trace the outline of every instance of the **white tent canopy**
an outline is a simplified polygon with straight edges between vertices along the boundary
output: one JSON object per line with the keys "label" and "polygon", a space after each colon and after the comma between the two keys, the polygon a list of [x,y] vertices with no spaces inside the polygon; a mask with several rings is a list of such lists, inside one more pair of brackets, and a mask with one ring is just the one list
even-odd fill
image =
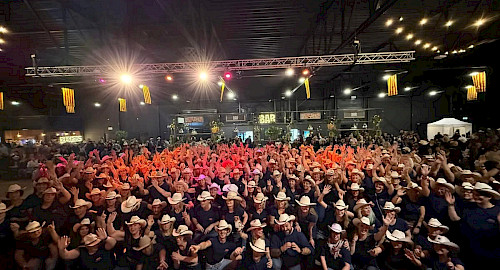
{"label": "white tent canopy", "polygon": [[439,131],[442,135],[447,134],[451,136],[454,134],[456,130],[459,130],[461,135],[463,135],[469,132],[472,132],[472,124],[467,122],[461,121],[457,119],[453,118],[444,118],[440,120],[432,123],[427,124],[427,136],[429,140],[434,138],[434,137]]}

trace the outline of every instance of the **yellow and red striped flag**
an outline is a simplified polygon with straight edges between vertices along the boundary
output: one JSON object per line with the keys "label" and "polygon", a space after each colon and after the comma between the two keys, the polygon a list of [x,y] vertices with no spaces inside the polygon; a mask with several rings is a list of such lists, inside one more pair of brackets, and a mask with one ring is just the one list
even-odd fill
{"label": "yellow and red striped flag", "polygon": [[126,100],[122,98],[119,98],[119,108],[120,112],[125,112],[127,111],[126,104]]}
{"label": "yellow and red striped flag", "polygon": [[394,75],[390,76],[387,81],[388,91],[388,96],[398,95],[397,82],[397,74]]}
{"label": "yellow and red striped flag", "polygon": [[0,110],[4,110],[4,93],[2,92],[0,92]]}
{"label": "yellow and red striped flag", "polygon": [[480,72],[472,76],[473,83],[475,87],[476,91],[476,92],[481,93],[486,91],[486,75],[485,71],[481,72]]}
{"label": "yellow and red striped flag", "polygon": [[144,85],[142,89],[143,91],[144,98],[144,102],[147,104],[151,104],[151,98],[150,91],[148,86]]}
{"label": "yellow and red striped flag", "polygon": [[74,107],[68,106],[66,106],[66,112],[69,113],[75,113]]}
{"label": "yellow and red striped flag", "polygon": [[68,94],[68,92],[69,88],[62,88],[63,100],[64,107],[65,106],[67,106]]}
{"label": "yellow and red striped flag", "polygon": [[75,108],[74,89],[66,88],[62,88],[63,98],[63,103],[66,108],[67,113],[75,113],[74,106]]}
{"label": "yellow and red striped flag", "polygon": [[225,82],[223,79],[221,82],[221,89],[220,102],[224,101],[223,100],[223,95],[225,87]]}
{"label": "yellow and red striped flag", "polygon": [[477,100],[477,92],[475,86],[468,86],[467,89],[467,99],[468,101]]}
{"label": "yellow and red striped flag", "polygon": [[309,99],[310,99],[310,91],[309,78],[306,78],[304,81],[304,83],[306,91],[306,98]]}

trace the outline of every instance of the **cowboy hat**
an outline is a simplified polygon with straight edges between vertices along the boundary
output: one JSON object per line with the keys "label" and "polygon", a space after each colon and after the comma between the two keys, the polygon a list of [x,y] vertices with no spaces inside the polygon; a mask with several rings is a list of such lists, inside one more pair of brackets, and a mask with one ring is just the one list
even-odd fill
{"label": "cowboy hat", "polygon": [[400,207],[395,207],[393,203],[389,201],[384,204],[383,210],[394,211],[398,213],[402,210],[401,209]]}
{"label": "cowboy hat", "polygon": [[411,189],[415,189],[422,190],[422,188],[417,184],[413,182],[411,182],[405,187],[404,188],[409,190]]}
{"label": "cowboy hat", "polygon": [[442,229],[443,233],[447,233],[445,232],[449,231],[449,227],[446,226],[442,224],[441,223],[438,219],[434,218],[432,218],[427,222],[427,226],[429,227]]}
{"label": "cowboy hat", "polygon": [[32,221],[28,223],[25,229],[29,233],[37,231],[42,228],[45,224],[45,220],[41,225],[38,221]]}
{"label": "cowboy hat", "polygon": [[255,252],[264,253],[266,252],[266,247],[265,240],[260,238],[256,240],[255,243],[250,242],[250,246]]}
{"label": "cowboy hat", "polygon": [[259,169],[254,169],[252,172],[252,174],[257,175],[259,174],[260,176],[261,172]]}
{"label": "cowboy hat", "polygon": [[241,201],[242,199],[239,195],[238,197],[238,193],[233,191],[229,191],[227,194],[227,196],[223,196],[223,199],[226,200],[236,200]]}
{"label": "cowboy hat", "polygon": [[113,188],[114,186],[109,180],[109,178],[103,185],[104,188]]}
{"label": "cowboy hat", "polygon": [[255,182],[256,181],[251,180],[253,181],[249,181],[247,185],[247,188],[254,188],[258,187]]}
{"label": "cowboy hat", "polygon": [[362,224],[364,224],[368,226],[371,226],[370,221],[368,217],[362,217],[360,218],[354,218],[353,221],[353,225],[357,227]]}
{"label": "cowboy hat", "polygon": [[306,175],[304,179],[305,180],[309,181],[314,187],[315,183],[315,180],[313,179],[312,178],[310,175]]}
{"label": "cowboy hat", "polygon": [[446,187],[452,194],[455,190],[454,186],[450,183],[449,183],[443,178],[439,178],[435,181],[431,181],[431,188],[435,189],[436,187],[437,189],[437,185],[440,185]]}
{"label": "cowboy hat", "polygon": [[176,218],[175,217],[171,217],[167,214],[166,214],[162,216],[161,220],[158,221],[160,225],[161,224],[166,224],[170,222],[175,222]]}
{"label": "cowboy hat", "polygon": [[43,193],[44,194],[56,194],[58,193],[56,189],[53,187],[49,187],[51,188],[47,188]]}
{"label": "cowboy hat", "polygon": [[101,239],[99,239],[97,235],[90,233],[83,238],[84,245],[90,247],[98,245],[101,241]]}
{"label": "cowboy hat", "polygon": [[361,199],[357,201],[353,209],[355,211],[356,211],[360,208],[367,205],[369,205],[371,204],[367,203],[365,199]]}
{"label": "cowboy hat", "polygon": [[372,170],[374,166],[373,164],[367,164],[365,168],[367,170]]}
{"label": "cowboy hat", "polygon": [[428,237],[428,241],[434,244],[437,244],[446,246],[450,248],[455,251],[459,251],[460,249],[460,247],[456,244],[450,241],[447,237],[440,235],[439,235],[433,240]]}
{"label": "cowboy hat", "polygon": [[264,194],[260,192],[255,196],[253,197],[254,203],[261,203],[267,201],[268,197],[264,196]]}
{"label": "cowboy hat", "polygon": [[238,191],[238,187],[234,184],[227,184],[223,186],[222,191],[225,192],[233,191],[236,192]]}
{"label": "cowboy hat", "polygon": [[127,200],[121,203],[121,209],[123,213],[128,213],[132,211],[135,208],[141,204],[142,199],[138,199],[134,196],[131,196],[127,198]]}
{"label": "cowboy hat", "polygon": [[399,230],[394,230],[392,233],[387,230],[386,233],[386,238],[391,241],[400,242],[413,243],[411,239],[407,237],[405,233]]}
{"label": "cowboy hat", "polygon": [[209,191],[203,191],[197,198],[198,201],[212,200],[214,199],[211,195]]}
{"label": "cowboy hat", "polygon": [[204,174],[200,174],[197,178],[196,176],[195,179],[196,181],[200,181],[206,179],[206,176]]}
{"label": "cowboy hat", "polygon": [[460,197],[464,197],[464,194],[465,190],[470,190],[470,191],[474,190],[474,186],[471,183],[467,182],[463,182],[461,186],[455,185],[455,191]]}
{"label": "cowboy hat", "polygon": [[131,188],[129,183],[125,183],[119,188],[122,190],[130,190]]}
{"label": "cowboy hat", "polygon": [[285,193],[285,192],[280,191],[277,195],[274,195],[275,200],[278,201],[290,201],[290,197],[287,197]]}
{"label": "cowboy hat", "polygon": [[344,210],[348,208],[348,207],[343,200],[338,200],[334,205],[335,208],[339,210]]}
{"label": "cowboy hat", "polygon": [[13,205],[11,205],[11,206],[7,208],[6,205],[7,204],[1,203],[0,204],[0,213],[4,213],[8,211],[13,208]]}
{"label": "cowboy hat", "polygon": [[274,170],[273,172],[273,176],[280,176],[281,174],[278,170]]}
{"label": "cowboy hat", "polygon": [[500,199],[500,193],[499,193],[493,189],[490,185],[481,182],[477,182],[474,187],[474,191],[485,192],[491,195],[493,199],[497,200]]}
{"label": "cowboy hat", "polygon": [[311,202],[310,198],[306,195],[305,195],[300,198],[300,202],[299,200],[295,200],[298,205],[301,206],[313,206],[317,204],[315,203],[311,203]]}
{"label": "cowboy hat", "polygon": [[351,175],[356,174],[357,174],[362,178],[364,178],[364,173],[359,170],[356,168],[354,168],[353,170],[352,168]]}
{"label": "cowboy hat", "polygon": [[46,183],[48,184],[50,183],[49,179],[45,177],[42,177],[37,180],[35,181],[34,182],[35,185],[40,184]]}
{"label": "cowboy hat", "polygon": [[208,188],[209,190],[214,188],[217,189],[217,194],[220,195],[222,194],[220,187],[218,184],[214,182],[214,183],[211,184]]}
{"label": "cowboy hat", "polygon": [[286,223],[286,222],[293,221],[295,220],[295,216],[293,215],[289,215],[285,213],[281,215],[280,216],[278,220],[275,219],[275,223],[279,225],[282,225]]}
{"label": "cowboy hat", "polygon": [[85,174],[91,174],[95,173],[95,171],[92,167],[88,167],[84,169],[83,172]]}
{"label": "cowboy hat", "polygon": [[142,226],[140,227],[145,227],[147,223],[146,220],[142,219],[137,216],[132,216],[130,220],[130,222],[125,222],[126,225],[140,224]]}
{"label": "cowboy hat", "polygon": [[173,197],[169,197],[167,198],[168,202],[172,205],[175,205],[185,200],[181,194],[182,193],[175,193],[171,196]]}
{"label": "cowboy hat", "polygon": [[332,231],[336,233],[342,233],[346,231],[344,230],[343,230],[340,224],[336,223],[335,223],[330,226],[327,227]]}
{"label": "cowboy hat", "polygon": [[386,184],[388,183],[386,178],[384,177],[379,177],[375,176],[373,177],[373,181],[374,183],[378,182],[382,182],[384,185],[388,185]]}
{"label": "cowboy hat", "polygon": [[14,193],[12,192],[22,191],[26,189],[26,187],[21,187],[21,186],[17,184],[13,184],[8,187],[7,193]]}
{"label": "cowboy hat", "polygon": [[111,200],[114,199],[122,197],[121,196],[121,195],[116,193],[115,191],[111,191],[106,195],[105,199],[107,200]]}
{"label": "cowboy hat", "polygon": [[[150,238],[149,235],[144,235],[146,236],[142,236],[140,239],[137,247],[133,247],[133,250],[138,251],[140,251],[154,244],[153,239]],[[153,238],[155,238],[154,236]]]}
{"label": "cowboy hat", "polygon": [[99,174],[99,175],[94,178],[99,179],[105,179],[109,177],[105,174],[103,173],[102,173]]}
{"label": "cowboy hat", "polygon": [[312,172],[312,174],[320,174],[325,173],[323,171],[318,168],[320,167],[315,167]]}
{"label": "cowboy hat", "polygon": [[77,208],[85,206],[85,207],[90,208],[92,207],[92,203],[84,200],[82,199],[77,199],[74,206],[70,206],[70,208],[74,209]]}
{"label": "cowboy hat", "polygon": [[359,186],[359,184],[357,183],[352,183],[350,187],[351,190],[354,191],[359,191],[363,192],[364,190],[364,188]]}
{"label": "cowboy hat", "polygon": [[229,235],[232,231],[232,225],[227,223],[227,221],[225,220],[220,220],[218,224],[218,225],[214,226],[216,227],[216,230],[223,230],[228,229],[229,231]]}
{"label": "cowboy hat", "polygon": [[257,219],[250,221],[250,227],[246,230],[249,231],[259,228],[263,228],[266,227],[266,223],[260,223],[262,222],[258,219]]}
{"label": "cowboy hat", "polygon": [[162,201],[159,199],[154,199],[152,203],[152,206],[161,206],[162,208],[166,206],[167,204],[166,202]]}
{"label": "cowboy hat", "polygon": [[186,225],[179,225],[178,229],[174,230],[172,233],[172,234],[174,237],[186,235],[192,235],[193,233],[194,232],[190,231]]}
{"label": "cowboy hat", "polygon": [[73,228],[73,231],[76,232],[80,229],[81,226],[86,225],[84,226],[89,226],[93,227],[95,223],[90,221],[90,219],[89,218],[85,218],[83,219],[82,219],[80,223],[76,223]]}
{"label": "cowboy hat", "polygon": [[91,199],[91,196],[96,195],[100,195],[101,197],[104,196],[105,192],[106,191],[101,191],[101,190],[97,188],[93,188],[90,193],[86,193],[85,196],[88,198],[86,199]]}
{"label": "cowboy hat", "polygon": [[274,159],[270,159],[268,163],[275,164],[276,164],[276,161]]}
{"label": "cowboy hat", "polygon": [[390,178],[401,178],[401,175],[396,171],[392,171],[390,176],[392,177]]}
{"label": "cowboy hat", "polygon": [[326,171],[326,175],[330,175],[330,176],[335,174],[335,169],[331,168]]}
{"label": "cowboy hat", "polygon": [[425,140],[420,140],[419,143],[420,145],[424,145],[424,146],[428,144],[429,143]]}

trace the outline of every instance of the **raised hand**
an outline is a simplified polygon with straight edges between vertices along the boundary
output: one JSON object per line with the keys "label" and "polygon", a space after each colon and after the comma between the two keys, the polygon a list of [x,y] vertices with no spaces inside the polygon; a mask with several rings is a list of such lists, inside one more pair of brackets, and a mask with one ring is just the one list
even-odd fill
{"label": "raised hand", "polygon": [[117,216],[117,212],[113,212],[109,215],[108,222],[109,223],[113,223],[115,220]]}
{"label": "raised hand", "polygon": [[153,226],[154,222],[154,218],[153,215],[149,215],[147,220],[147,224],[149,228],[150,227]]}
{"label": "raised hand", "polygon": [[406,189],[402,188],[401,188],[397,190],[397,195],[400,197],[404,196],[406,193]]}
{"label": "raised hand", "polygon": [[448,191],[446,191],[445,195],[445,199],[448,203],[450,205],[454,205],[455,201],[455,199],[453,195]]}
{"label": "raised hand", "polygon": [[72,197],[78,198],[79,193],[79,189],[75,187],[73,187],[70,189],[70,193],[74,196]]}
{"label": "raised hand", "polygon": [[198,245],[192,245],[190,248],[190,252],[194,254],[194,253],[198,253],[198,252],[200,248]]}
{"label": "raised hand", "polygon": [[96,232],[97,235],[99,239],[103,240],[102,241],[106,240],[108,236],[107,235],[106,230],[103,228],[98,228]]}
{"label": "raised hand", "polygon": [[386,226],[388,226],[393,222],[395,217],[393,216],[395,215],[391,215],[387,214],[386,215],[383,219],[383,224]]}
{"label": "raised hand", "polygon": [[323,188],[322,194],[326,195],[331,192],[332,186],[330,185],[325,185],[324,190]]}
{"label": "raised hand", "polygon": [[70,238],[67,236],[62,236],[58,241],[57,246],[58,244],[58,248],[62,250],[62,249],[66,249],[69,246],[70,242]]}

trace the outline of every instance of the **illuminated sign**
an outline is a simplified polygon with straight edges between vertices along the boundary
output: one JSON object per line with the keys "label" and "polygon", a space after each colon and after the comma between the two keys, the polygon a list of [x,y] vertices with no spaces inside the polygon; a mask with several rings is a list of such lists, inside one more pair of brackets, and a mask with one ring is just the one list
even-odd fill
{"label": "illuminated sign", "polygon": [[275,123],[276,121],[276,115],[273,113],[267,113],[263,114],[260,114],[259,117],[259,123],[262,124],[266,124]]}
{"label": "illuminated sign", "polygon": [[201,116],[189,116],[184,118],[184,122],[187,124],[192,123],[202,123],[204,122],[204,118]]}
{"label": "illuminated sign", "polygon": [[83,141],[83,137],[81,136],[62,136],[58,138],[60,139],[59,140],[60,144],[69,143],[79,143]]}
{"label": "illuminated sign", "polygon": [[320,120],[321,118],[321,112],[309,112],[307,113],[303,112],[305,113],[300,113],[300,120]]}

